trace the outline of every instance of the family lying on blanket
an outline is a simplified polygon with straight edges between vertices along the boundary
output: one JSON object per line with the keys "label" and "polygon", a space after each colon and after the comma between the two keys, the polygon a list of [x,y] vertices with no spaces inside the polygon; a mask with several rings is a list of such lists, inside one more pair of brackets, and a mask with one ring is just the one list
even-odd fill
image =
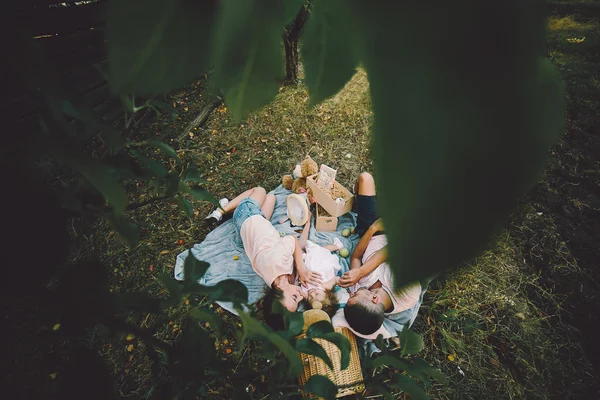
{"label": "family lying on blanket", "polygon": [[[325,311],[332,317],[342,307],[346,322],[353,331],[364,338],[381,330],[385,318],[393,320],[404,312],[417,310],[422,298],[422,285],[418,282],[399,288],[395,287],[391,269],[387,263],[387,242],[382,223],[377,214],[375,185],[373,177],[368,173],[360,173],[354,188],[357,219],[356,232],[361,237],[351,257],[349,270],[341,276],[337,276],[340,266],[335,252],[343,246],[337,237],[332,244],[321,247],[308,240],[310,225],[310,215],[300,237],[288,235],[282,237],[270,221],[276,202],[275,196],[258,187],[248,190],[230,201],[223,199],[220,203],[221,207],[211,213],[207,218],[222,219],[223,215],[231,213],[236,232],[241,238],[243,246],[255,272],[262,278],[270,289],[262,300],[262,308],[266,322],[274,329],[283,329],[282,314],[272,312],[274,302],[278,302],[289,311],[295,312],[300,302],[306,299],[309,305],[315,300],[321,302]],[[412,323],[414,316],[405,321]]]}

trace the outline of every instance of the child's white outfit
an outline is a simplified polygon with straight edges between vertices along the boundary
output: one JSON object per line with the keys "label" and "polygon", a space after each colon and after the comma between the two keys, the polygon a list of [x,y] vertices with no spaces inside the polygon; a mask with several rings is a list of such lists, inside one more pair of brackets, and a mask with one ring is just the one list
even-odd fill
{"label": "child's white outfit", "polygon": [[[321,273],[322,281],[324,282],[328,281],[337,276],[337,274],[341,267],[339,263],[338,256],[332,253],[327,249],[318,245],[307,239],[306,246],[306,251],[303,255],[304,264],[307,269],[311,271]],[[307,293],[309,289],[319,288],[319,285],[307,284],[307,286],[300,286],[303,294]]]}
{"label": "child's white outfit", "polygon": [[[332,253],[327,249],[318,245],[307,239],[306,247],[306,251],[303,255],[304,264],[307,269],[321,274],[323,283],[337,276],[340,269],[339,259],[337,255]],[[336,285],[335,285],[333,289],[336,294],[340,306],[345,305],[349,296],[348,292],[344,289]],[[309,289],[318,288],[321,286],[309,284],[306,287],[301,285],[301,289],[304,295],[306,295]],[[335,238],[334,243],[339,247],[343,246],[339,239]]]}

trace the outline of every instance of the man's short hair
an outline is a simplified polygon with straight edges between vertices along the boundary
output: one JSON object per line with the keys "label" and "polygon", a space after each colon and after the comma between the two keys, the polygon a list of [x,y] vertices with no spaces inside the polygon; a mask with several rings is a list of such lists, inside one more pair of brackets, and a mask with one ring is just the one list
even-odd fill
{"label": "man's short hair", "polygon": [[377,304],[370,302],[366,304],[359,302],[349,304],[348,302],[344,308],[344,313],[346,320],[352,329],[361,334],[368,335],[374,333],[382,326],[384,319],[384,310],[381,304]]}

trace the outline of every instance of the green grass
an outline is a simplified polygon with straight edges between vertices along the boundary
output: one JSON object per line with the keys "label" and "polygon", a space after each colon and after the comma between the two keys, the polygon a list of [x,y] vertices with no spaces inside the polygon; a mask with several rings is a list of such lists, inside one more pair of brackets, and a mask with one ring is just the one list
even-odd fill
{"label": "green grass", "polygon": [[[433,282],[413,329],[424,336],[426,346],[421,356],[450,377],[450,385],[434,384],[430,390],[433,399],[590,398],[598,391],[598,377],[592,365],[598,346],[594,344],[592,323],[598,304],[598,278],[594,269],[600,253],[600,229],[598,225],[600,165],[599,115],[600,29],[598,22],[567,17],[550,19],[548,54],[564,76],[567,92],[567,128],[559,144],[552,149],[550,162],[543,180],[522,202],[507,227],[486,250],[466,266]],[[314,108],[307,108],[308,96],[305,87],[283,87],[274,102],[235,125],[223,104],[211,115],[207,124],[181,143],[171,142],[211,99],[205,80],[168,96],[169,102],[176,103],[180,117],[174,121],[165,116],[148,121],[132,133],[132,139],[154,136],[172,144],[185,162],[195,163],[208,182],[207,188],[218,197],[234,195],[257,184],[272,190],[305,154],[338,170],[339,180],[348,187],[360,171],[374,169],[369,149],[372,118],[366,74],[360,70],[339,94]],[[166,296],[166,289],[156,280],[159,275],[172,276],[176,254],[202,241],[210,229],[202,222],[211,205],[195,203],[196,216],[188,219],[172,201],[156,202],[131,212],[129,216],[140,226],[141,243],[129,250],[106,222],[74,220],[69,228],[74,242],[68,261],[99,257],[110,271],[110,291],[146,291],[157,296]],[[273,370],[256,356],[254,344],[241,347],[235,333],[239,320],[211,304],[226,321],[226,337],[214,338],[220,359],[232,361],[229,373],[207,379],[202,398],[226,399],[243,384],[254,398],[261,398]],[[95,329],[82,341],[98,350],[107,362],[124,398],[141,398],[150,387],[150,365],[141,342]],[[48,377],[60,363],[42,363],[39,356],[50,352],[58,360],[69,357],[68,341],[55,346],[43,341],[35,348],[23,348],[23,362],[15,368],[16,373],[24,373],[45,393],[51,393],[55,381]],[[185,327],[182,323],[190,307],[202,300],[191,298],[189,304],[182,304],[161,315],[132,314],[127,319],[138,326],[157,330],[157,337],[173,344]],[[151,198],[154,189],[132,183],[128,189],[132,203]],[[23,332],[23,340],[48,333],[54,321],[36,321],[40,329]],[[578,44],[566,39],[586,37]]]}

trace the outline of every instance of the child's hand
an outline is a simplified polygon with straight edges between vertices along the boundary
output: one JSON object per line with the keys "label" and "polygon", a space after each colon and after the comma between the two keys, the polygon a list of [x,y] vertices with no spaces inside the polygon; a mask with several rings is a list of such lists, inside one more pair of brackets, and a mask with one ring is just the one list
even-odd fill
{"label": "child's hand", "polygon": [[322,275],[317,272],[311,271],[306,269],[303,273],[299,273],[302,284],[306,286],[306,285],[311,284],[317,286],[321,285],[322,279]]}

